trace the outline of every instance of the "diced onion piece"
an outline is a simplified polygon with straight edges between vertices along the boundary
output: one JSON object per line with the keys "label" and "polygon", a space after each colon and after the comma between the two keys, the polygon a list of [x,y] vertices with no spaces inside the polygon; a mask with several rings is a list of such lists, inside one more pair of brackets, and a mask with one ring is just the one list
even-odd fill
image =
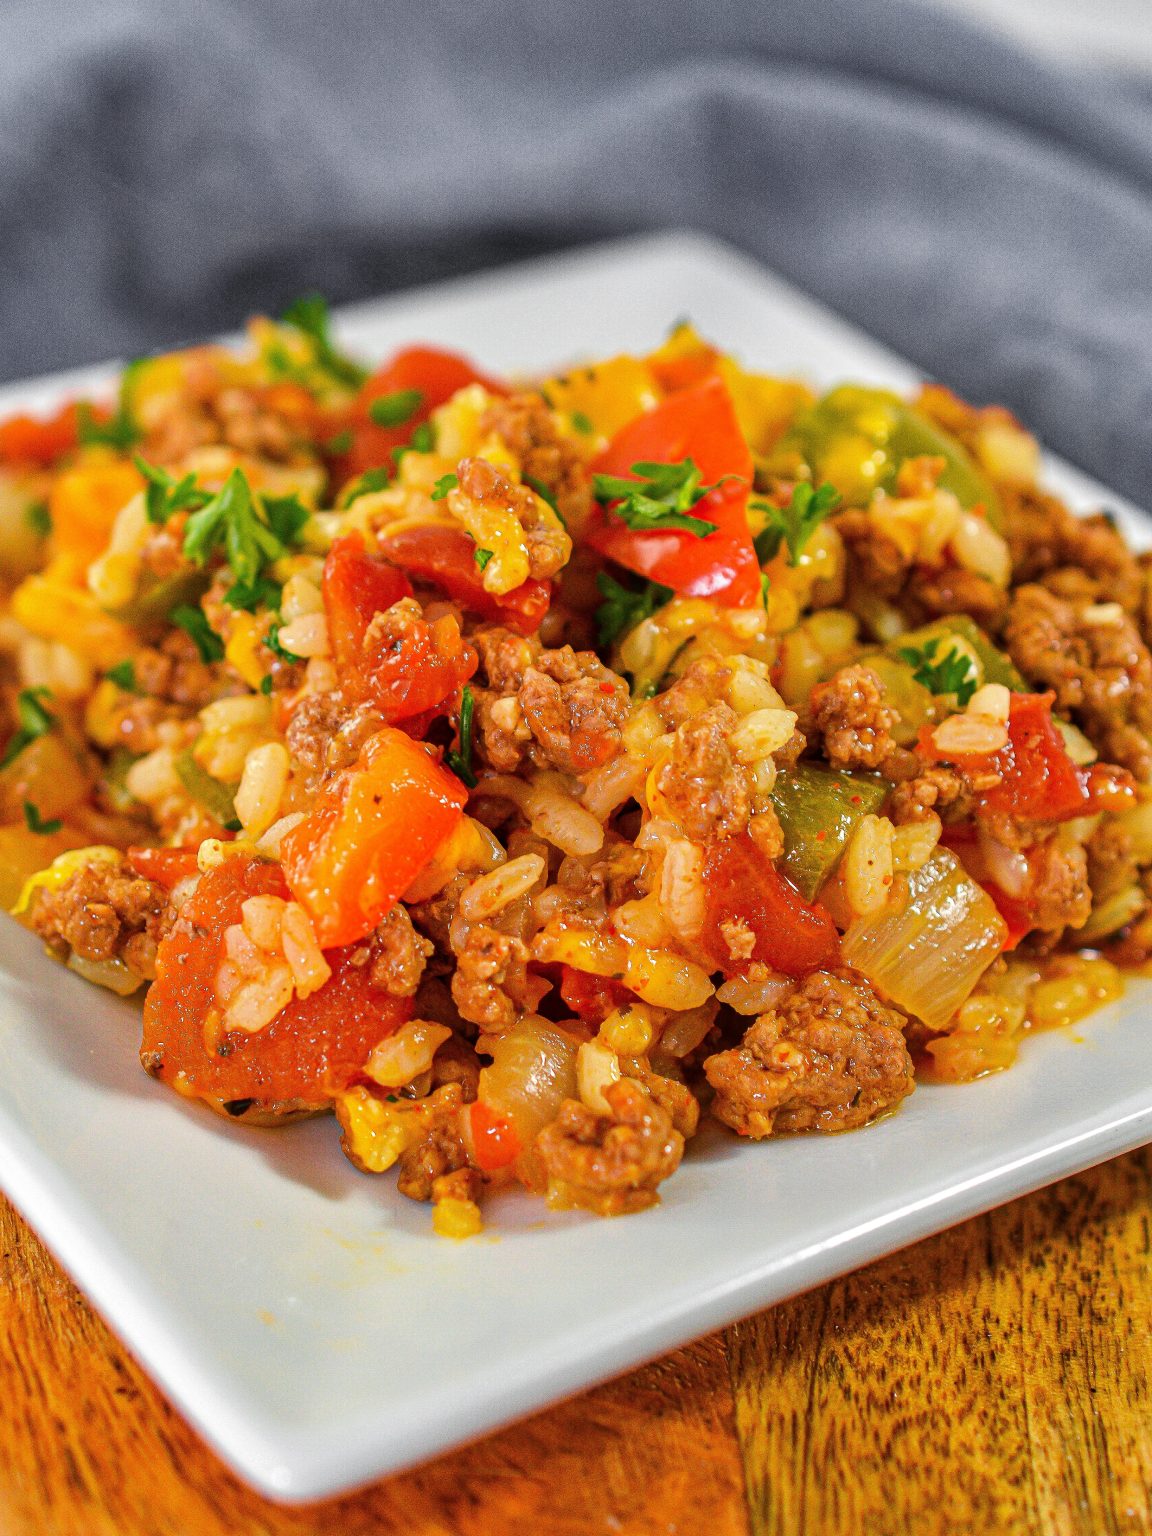
{"label": "diced onion piece", "polygon": [[531,1162],[534,1156],[531,1150],[537,1133],[556,1116],[565,1098],[577,1098],[576,1056],[577,1042],[544,1019],[528,1015],[506,1033],[484,1043],[484,1049],[492,1052],[493,1062],[479,1073],[478,1101],[510,1119],[524,1151],[517,1161],[517,1170],[532,1183]]}
{"label": "diced onion piece", "polygon": [[988,966],[1001,951],[1008,932],[989,895],[965,873],[953,853],[939,849],[919,870],[896,879],[907,890],[903,900],[897,895],[881,912],[854,920],[842,941],[842,955],[894,1002],[935,1030],[943,1029]]}

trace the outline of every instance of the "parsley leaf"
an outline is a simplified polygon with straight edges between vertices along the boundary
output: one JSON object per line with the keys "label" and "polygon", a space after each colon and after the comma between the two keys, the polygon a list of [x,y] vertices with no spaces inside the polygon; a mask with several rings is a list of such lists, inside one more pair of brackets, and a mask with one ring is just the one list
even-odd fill
{"label": "parsley leaf", "polygon": [[604,600],[596,610],[599,644],[609,647],[620,636],[634,627],[672,599],[674,595],[672,589],[648,581],[638,590],[628,589],[605,572],[597,575],[597,586]]}
{"label": "parsley leaf", "polygon": [[431,494],[431,500],[438,501],[445,499],[449,492],[457,487],[459,483],[458,476],[452,472],[438,479]]}
{"label": "parsley leaf", "polygon": [[583,435],[590,436],[594,434],[594,427],[592,421],[584,412],[574,411],[570,415],[570,420],[574,429]]}
{"label": "parsley leaf", "polygon": [[284,555],[310,516],[295,497],[256,499],[243,472],[235,468],[222,489],[188,518],[182,549],[187,557],[202,567],[214,553],[223,551],[236,582],[224,599],[230,606],[251,608],[269,596],[272,585],[264,574],[264,567]]}
{"label": "parsley leaf", "polygon": [[51,534],[53,527],[52,517],[46,501],[37,501],[27,507],[25,515],[28,526],[41,538],[46,538]]}
{"label": "parsley leaf", "polygon": [[18,695],[16,703],[18,727],[0,760],[0,768],[6,767],[18,757],[28,745],[51,730],[56,723],[56,717],[45,708],[41,700],[52,696],[49,689],[41,687],[22,690]]}
{"label": "parsley leaf", "polygon": [[312,341],[316,363],[337,382],[356,388],[368,378],[368,371],[337,349],[332,338],[328,304],[320,293],[311,293],[301,297],[289,306],[282,316],[282,322],[298,330]]}
{"label": "parsley leaf", "polygon": [[452,771],[469,788],[475,787],[477,780],[472,768],[474,697],[470,686],[465,684],[462,691],[458,730],[458,748],[447,752],[445,761]]}
{"label": "parsley leaf", "polygon": [[[954,695],[960,708],[966,707],[978,687],[978,671],[971,657],[957,647],[947,646],[945,639],[937,637],[926,642],[922,648],[906,647],[899,650],[899,657],[913,667],[913,678],[936,695]],[[946,645],[944,653],[940,654],[941,645]]]}
{"label": "parsley leaf", "polygon": [[594,495],[602,503],[615,503],[609,510],[636,531],[666,530],[684,531],[705,538],[716,530],[710,521],[689,515],[689,511],[716,486],[701,486],[700,470],[689,457],[672,464],[639,462],[630,466],[635,479],[599,474],[593,476]]}
{"label": "parsley leaf", "polygon": [[390,472],[386,467],[367,470],[347,487],[341,496],[341,506],[346,509],[357,497],[385,490],[390,482]]}
{"label": "parsley leaf", "polygon": [[422,391],[414,389],[397,391],[376,397],[369,405],[368,414],[376,425],[387,428],[399,426],[410,420],[424,403],[424,395]]}
{"label": "parsley leaf", "polygon": [[769,523],[753,542],[762,564],[776,554],[782,541],[788,547],[790,564],[797,565],[811,536],[840,502],[839,493],[828,483],[815,488],[808,482],[799,482],[794,487],[788,504],[784,509],[766,502],[750,502],[750,507],[768,514]]}
{"label": "parsley leaf", "polygon": [[81,401],[77,406],[77,435],[81,444],[107,446],[119,451],[125,451],[139,441],[142,435],[122,400],[113,415],[103,420],[97,419],[90,404]]}
{"label": "parsley leaf", "polygon": [[430,453],[436,446],[435,432],[431,423],[426,421],[418,425],[414,430],[408,443],[392,450],[392,458],[394,465],[398,468],[404,455],[410,452]]}
{"label": "parsley leaf", "polygon": [[567,531],[567,524],[564,516],[560,512],[554,495],[544,482],[534,477],[525,475],[523,479],[524,484],[534,491],[548,506],[554,514],[563,528]]}
{"label": "parsley leaf", "polygon": [[343,430],[330,437],[323,445],[325,452],[330,455],[337,456],[345,454],[353,447],[354,436],[351,430]]}
{"label": "parsley leaf", "polygon": [[491,559],[493,558],[494,552],[485,548],[477,548],[474,552],[474,561],[482,573]]}
{"label": "parsley leaf", "polygon": [[55,818],[47,820],[43,819],[37,806],[31,802],[23,801],[23,809],[26,823],[29,829],[34,833],[42,835],[49,835],[60,831],[63,824],[61,819]]}
{"label": "parsley leaf", "polygon": [[279,637],[282,623],[278,622],[273,624],[263,642],[274,654],[291,663],[303,661],[304,659],[286,648],[280,641]]}
{"label": "parsley leaf", "polygon": [[106,678],[124,691],[135,693],[137,689],[134,664],[131,659],[127,659],[109,668],[105,674]]}
{"label": "parsley leaf", "polygon": [[171,623],[184,630],[192,639],[203,662],[210,663],[221,660],[225,650],[223,642],[209,624],[203,610],[186,605],[182,605],[173,609],[169,616]]}
{"label": "parsley leaf", "polygon": [[146,514],[149,522],[157,525],[166,523],[173,514],[181,510],[197,510],[212,499],[211,493],[197,486],[195,473],[188,473],[178,482],[165,470],[148,462],[139,455],[134,455],[133,463],[146,480],[145,495]]}

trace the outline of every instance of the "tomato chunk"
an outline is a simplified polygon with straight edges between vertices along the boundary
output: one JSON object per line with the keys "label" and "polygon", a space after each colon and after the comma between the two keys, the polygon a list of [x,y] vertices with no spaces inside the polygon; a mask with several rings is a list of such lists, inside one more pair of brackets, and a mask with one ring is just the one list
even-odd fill
{"label": "tomato chunk", "polygon": [[475,562],[476,545],[462,529],[427,524],[404,529],[381,540],[381,553],[416,579],[436,585],[448,596],[473,613],[506,626],[525,636],[535,633],[548,610],[551,594],[551,583],[531,578],[505,594],[493,594],[485,590],[480,569]]}
{"label": "tomato chunk", "polygon": [[748,959],[759,961],[789,975],[801,975],[837,961],[840,942],[830,914],[818,903],[810,905],[745,832],[708,847],[705,860],[706,916],[700,942],[715,967],[728,972],[738,971],[744,962],[734,962],[724,938],[722,924],[736,922],[745,925],[754,935],[754,947]]}
{"label": "tomato chunk", "polygon": [[592,975],[562,963],[561,968],[560,995],[564,1003],[585,1023],[598,1026],[614,1011],[634,1001],[633,994],[621,983],[610,978]]}
{"label": "tomato chunk", "polygon": [[521,1152],[522,1144],[511,1119],[478,1100],[469,1106],[470,1126],[476,1164],[483,1172],[491,1172],[510,1165]]}
{"label": "tomato chunk", "polygon": [[[50,417],[42,418],[24,414],[15,415],[0,422],[0,462],[25,466],[47,468],[78,446],[78,410],[75,402],[69,402]],[[93,416],[98,420],[109,413],[93,411]]]}
{"label": "tomato chunk", "polygon": [[935,748],[931,727],[921,728],[920,751],[932,761],[949,760],[971,773],[1000,773],[1000,783],[978,795],[977,814],[984,810],[1010,815],[1024,820],[1058,822],[1086,814],[1091,809],[1090,776],[1070,759],[1062,737],[1052,719],[1053,694],[1011,694],[1007,745],[993,753],[955,754],[947,758]]}
{"label": "tomato chunk", "polygon": [[[337,484],[374,468],[389,466],[393,451],[408,442],[415,428],[427,420],[431,412],[467,386],[478,382],[492,393],[506,393],[506,386],[478,371],[464,356],[438,348],[424,346],[402,349],[362,385],[354,403],[329,422],[328,431],[333,437],[348,432],[352,439],[347,449],[333,458],[333,477]],[[391,426],[382,426],[372,418],[373,403],[391,395],[404,394],[413,391],[421,397],[403,421]]]}
{"label": "tomato chunk", "polygon": [[286,835],[281,846],[284,871],[293,895],[307,909],[323,948],[350,944],[368,934],[395,903],[458,823],[468,791],[422,746],[397,729],[385,728],[366,743],[357,762],[322,792],[316,809]]}
{"label": "tomato chunk", "polygon": [[196,874],[198,870],[197,849],[185,847],[162,847],[138,846],[127,849],[126,857],[137,874],[171,891],[182,880]]}
{"label": "tomato chunk", "polygon": [[412,1004],[371,985],[370,968],[353,963],[353,950],[330,951],[326,957],[334,972],[324,986],[304,999],[295,998],[262,1031],[229,1031],[212,1042],[211,1020],[219,1006],[214,986],[224,955],[224,932],[241,920],[243,902],[253,895],[288,896],[281,869],[276,864],[235,857],[204,874],[157,953],[157,976],[146,997],[141,1058],[147,1070],[183,1093],[231,1102],[250,1100],[261,1106],[296,1101],[321,1107],[356,1076],[374,1047],[409,1017]]}
{"label": "tomato chunk", "polygon": [[367,553],[362,536],[354,533],[339,537],[333,543],[325,561],[322,582],[322,590],[333,654],[341,672],[359,664],[365,634],[374,616],[412,593],[411,583],[396,567]]}
{"label": "tomato chunk", "polygon": [[688,596],[710,597],[724,606],[751,607],[761,600],[760,568],[746,517],[754,464],[726,386],[720,377],[713,376],[673,394],[623,428],[592,467],[598,473],[629,477],[636,462],[678,463],[689,457],[700,470],[703,484],[716,484],[716,488],[691,508],[692,515],[713,523],[716,532],[700,537],[688,531],[631,529],[609,509],[597,509],[588,522],[586,536],[592,546],[627,569]]}

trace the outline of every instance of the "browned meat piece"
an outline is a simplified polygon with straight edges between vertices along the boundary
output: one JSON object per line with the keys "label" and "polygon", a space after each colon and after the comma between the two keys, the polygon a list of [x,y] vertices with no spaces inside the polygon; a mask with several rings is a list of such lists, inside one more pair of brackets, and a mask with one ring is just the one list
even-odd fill
{"label": "browned meat piece", "polygon": [[424,902],[411,904],[408,909],[410,917],[416,927],[430,938],[441,951],[450,952],[449,929],[456,912],[462,892],[470,882],[472,877],[458,873],[433,897]]}
{"label": "browned meat piece", "polygon": [[832,521],[844,542],[853,573],[848,587],[861,586],[881,598],[894,598],[901,592],[908,574],[910,563],[898,544],[887,534],[881,531],[867,512],[856,508],[842,513]]}
{"label": "browned meat piece", "polygon": [[143,413],[144,440],[140,451],[151,462],[167,465],[178,462],[195,449],[214,444],[223,444],[245,454],[281,463],[306,464],[315,461],[315,450],[307,443],[299,416],[280,408],[274,391],[236,386],[227,376],[229,370],[222,365],[220,357],[205,349],[201,354],[188,354],[179,391],[149,401]]}
{"label": "browned meat piece", "polygon": [[601,663],[594,653],[565,646],[550,651],[496,627],[479,631],[473,636],[490,687],[473,686],[480,755],[500,772],[514,772],[528,755],[540,766],[552,766],[574,774],[586,773],[607,761],[621,749],[621,730],[631,706],[626,681]]}
{"label": "browned meat piece", "polygon": [[891,732],[899,719],[897,713],[885,703],[882,683],[876,673],[862,663],[841,669],[812,692],[813,728],[824,737],[824,749],[829,760],[836,768],[877,768],[896,747]]}
{"label": "browned meat piece", "polygon": [[1003,489],[1005,524],[1016,584],[1039,582],[1066,597],[1082,596],[1090,600],[1120,603],[1128,612],[1136,612],[1142,602],[1145,584],[1136,558],[1105,513],[1081,519],[1073,515],[1060,500],[1036,488]]}
{"label": "browned meat piece", "polygon": [[543,512],[533,492],[525,486],[514,484],[487,460],[479,457],[461,460],[458,471],[458,488],[450,493],[451,498],[463,497],[475,503],[483,503],[511,512],[520,524],[528,556],[529,574],[533,579],[545,580],[555,575],[564,566],[571,552],[571,540],[547,513]]}
{"label": "browned meat piece", "polygon": [[1093,832],[1087,844],[1088,877],[1094,900],[1100,903],[1137,881],[1139,868],[1131,833],[1121,822],[1105,816]]}
{"label": "browned meat piece", "polygon": [[437,1180],[469,1165],[459,1128],[459,1113],[464,1101],[458,1084],[446,1084],[420,1102],[420,1128],[417,1136],[401,1155],[399,1162],[398,1190],[413,1200],[431,1201]]}
{"label": "browned meat piece", "polygon": [[1054,837],[1032,849],[1028,855],[1032,880],[1030,898],[1034,908],[1033,926],[1044,932],[1054,932],[1066,927],[1077,928],[1084,924],[1091,910],[1092,895],[1088,879],[1088,862],[1084,848],[1079,846],[1063,847]]}
{"label": "browned meat piece", "polygon": [[677,1079],[652,1070],[645,1062],[636,1059],[621,1061],[625,1076],[640,1083],[655,1102],[668,1113],[674,1128],[686,1141],[695,1134],[699,1124],[700,1108],[698,1099],[686,1085]]}
{"label": "browned meat piece", "polygon": [[895,824],[922,821],[935,814],[945,821],[957,821],[967,819],[972,813],[974,801],[971,789],[958,769],[944,764],[926,765],[915,777],[899,782],[894,789],[889,803],[888,814]]}
{"label": "browned meat piece", "polygon": [[739,1048],[712,1055],[704,1063],[705,1074],[716,1092],[713,1113],[739,1133],[756,1139],[780,1132],[817,1130],[828,1132],[854,1129],[892,1108],[913,1089],[913,1070],[903,1034],[904,1019],[898,1012],[882,1004],[862,977],[847,970],[809,974],[774,1008],[756,1019]]}
{"label": "browned meat piece", "polygon": [[745,770],[734,760],[727,738],[737,719],[728,705],[718,704],[689,719],[678,728],[670,756],[658,773],[657,787],[670,812],[689,838],[701,842],[735,836],[747,827],[750,810],[750,797]]}
{"label": "browned meat piece", "polygon": [[560,651],[543,654],[539,667],[529,668],[517,696],[518,707],[540,750],[536,756],[568,773],[582,774],[602,765],[620,751],[622,727],[630,711],[629,691],[624,681],[597,661],[591,653],[576,653],[566,646]]}
{"label": "browned meat piece", "polygon": [[400,997],[411,997],[417,992],[428,958],[433,953],[434,945],[416,932],[406,909],[398,902],[377,926],[370,940],[370,976],[373,985]]}
{"label": "browned meat piece", "polygon": [[115,862],[94,860],[77,870],[58,888],[37,887],[26,918],[29,924],[50,948],[74,953],[83,960],[98,962],[119,959],[145,980],[154,978],[156,946],[162,934],[168,899],[163,887],[137,875],[124,857]]}
{"label": "browned meat piece", "polygon": [[1152,658],[1132,619],[1113,606],[1068,602],[1039,585],[1021,586],[1014,596],[1005,633],[1007,647],[1024,676],[1038,688],[1055,690],[1057,708],[1073,716],[1106,759],[1129,768],[1141,782],[1152,776]]}
{"label": "browned meat piece", "polygon": [[497,1032],[510,1027],[524,1007],[529,1005],[526,966],[530,953],[522,940],[502,933],[485,925],[478,925],[469,931],[464,947],[457,956],[457,966],[451,982],[452,995],[462,1017],[486,1030]]}
{"label": "browned meat piece", "polygon": [[303,771],[304,788],[312,794],[334,775],[355,762],[364,743],[384,726],[384,719],[369,706],[353,704],[337,690],[327,694],[305,696],[295,707],[285,734],[289,752]]}
{"label": "browned meat piece", "polygon": [[656,1187],[679,1166],[684,1146],[684,1138],[673,1126],[670,1114],[636,1082],[626,1078],[610,1085],[604,1092],[612,1112],[601,1116],[574,1100],[565,1100],[556,1119],[539,1133],[535,1145],[548,1177],[548,1196],[552,1205],[581,1207],[603,1215],[618,1215],[643,1209],[657,1202]]}
{"label": "browned meat piece", "polygon": [[528,393],[495,400],[481,420],[481,432],[491,431],[499,436],[519,461],[523,478],[543,486],[552,497],[560,514],[571,528],[579,528],[590,507],[590,474],[581,445],[559,432],[555,419],[539,394]]}
{"label": "browned meat piece", "polygon": [[962,613],[970,615],[984,629],[995,632],[1001,627],[1008,603],[1008,593],[986,578],[959,566],[947,566],[937,569],[915,569],[911,575],[905,594],[906,598],[917,605],[928,618]]}
{"label": "browned meat piece", "polygon": [[197,711],[218,698],[246,693],[247,686],[230,665],[224,662],[204,663],[192,637],[182,630],[173,628],[156,647],[143,647],[133,657],[134,679],[137,687],[144,694]]}
{"label": "browned meat piece", "polygon": [[456,1035],[444,1042],[437,1051],[432,1066],[432,1080],[434,1088],[450,1083],[460,1087],[464,1103],[471,1103],[477,1098],[480,1067],[480,1062],[473,1047]]}

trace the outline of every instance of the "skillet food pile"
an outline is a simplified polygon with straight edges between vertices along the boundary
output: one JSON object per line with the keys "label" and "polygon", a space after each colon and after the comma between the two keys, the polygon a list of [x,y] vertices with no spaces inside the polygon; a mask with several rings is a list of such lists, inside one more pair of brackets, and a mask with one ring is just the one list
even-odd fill
{"label": "skillet food pile", "polygon": [[855,383],[818,396],[801,383],[751,373],[681,325],[652,356],[618,356],[530,382],[490,377],[453,352],[412,346],[371,372],[336,347],[322,300],[306,298],[280,321],[254,320],[243,351],[213,345],[140,360],[125,369],[117,397],[0,423],[3,716],[0,782],[0,898],[75,973],[125,996],[145,987],[141,1062],[152,1076],[238,1122],[265,1125],[334,1110],[349,1159],[432,1205],[435,1230],[457,1238],[479,1231],[484,1190],[517,1180],[556,1206],[619,1214],[652,1205],[705,1115],[745,1137],[852,1130],[897,1109],[920,1075],[959,1083],[1009,1066],[1029,1029],[1074,1021],[1112,998],[1152,949],[1152,568],[1128,549],[1106,512],[1080,521],[1038,484],[1038,445],[1005,409],[974,409],[936,385],[911,400]]}

